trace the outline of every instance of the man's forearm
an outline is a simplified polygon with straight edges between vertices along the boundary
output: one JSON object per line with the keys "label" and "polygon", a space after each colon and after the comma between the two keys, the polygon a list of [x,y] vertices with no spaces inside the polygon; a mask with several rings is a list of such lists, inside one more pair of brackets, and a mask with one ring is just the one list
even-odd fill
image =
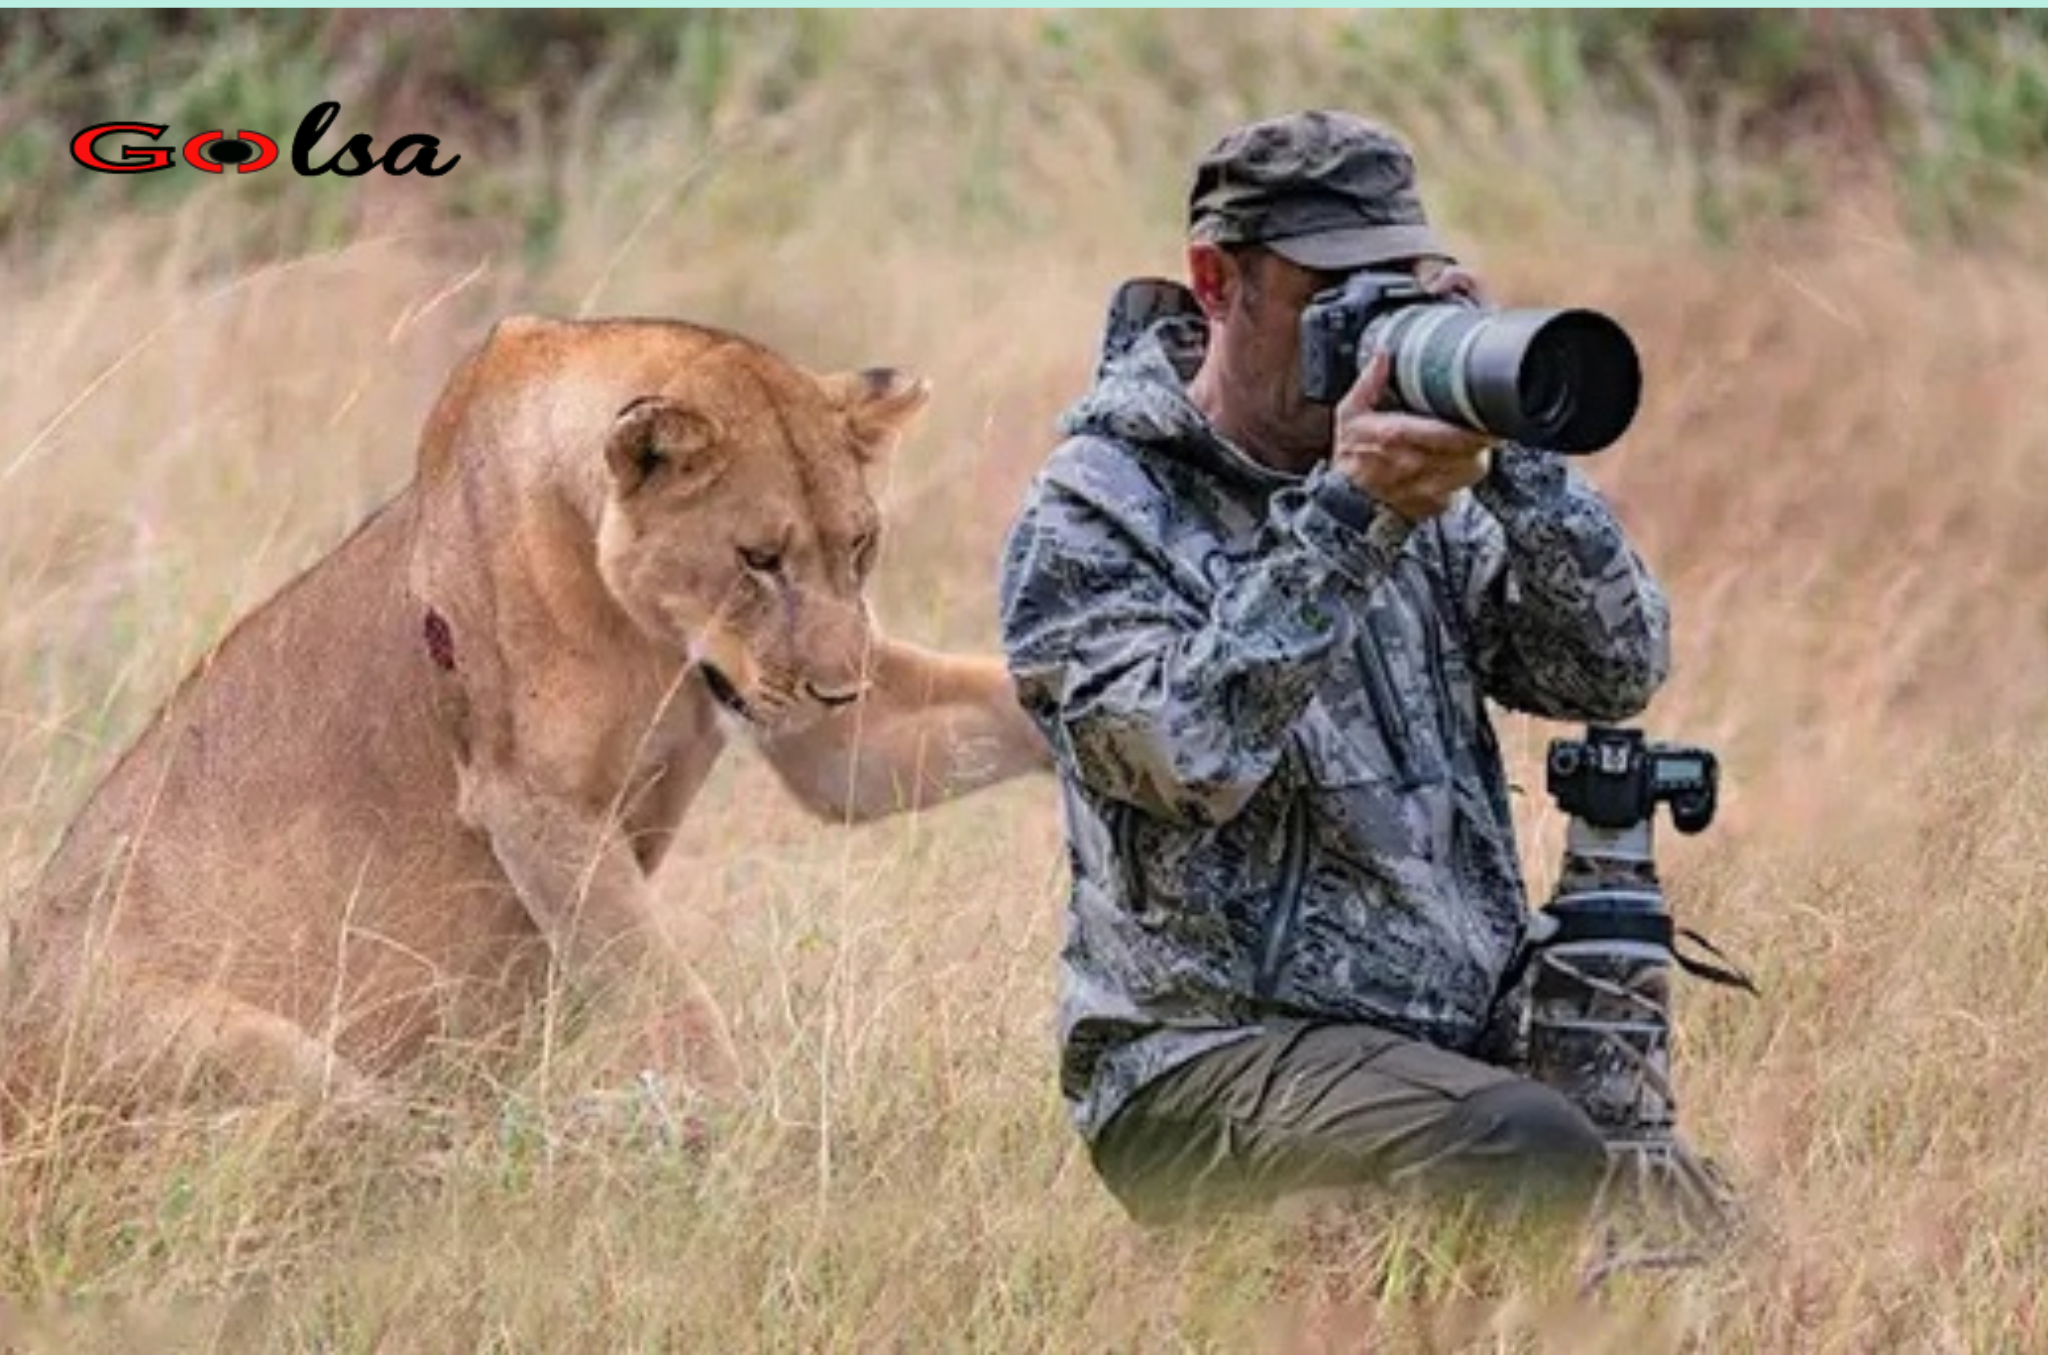
{"label": "man's forearm", "polygon": [[1640,711],[1664,680],[1669,668],[1669,609],[1662,590],[1629,543],[1619,521],[1597,491],[1553,453],[1508,445],[1496,451],[1494,468],[1473,494],[1499,525],[1503,558],[1491,571],[1476,609],[1479,648],[1491,695],[1513,707],[1561,719],[1625,719]]}

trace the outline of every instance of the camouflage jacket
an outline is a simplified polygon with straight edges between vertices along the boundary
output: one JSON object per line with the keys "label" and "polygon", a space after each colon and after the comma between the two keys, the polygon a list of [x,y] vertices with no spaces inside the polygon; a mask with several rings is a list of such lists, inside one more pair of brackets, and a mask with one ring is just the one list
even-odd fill
{"label": "camouflage jacket", "polygon": [[1552,719],[1622,721],[1639,713],[1668,671],[1666,599],[1596,491],[1552,452],[1499,447],[1490,474],[1440,517],[1412,528],[1323,465],[1300,477],[1265,468],[1223,440],[1185,396],[1205,338],[1199,316],[1168,309],[1150,317],[1114,308],[1094,387],[1061,421],[1065,438],[1036,476],[1006,543],[999,584],[1003,645],[1021,698],[1052,743],[1059,766],[1072,879],[1060,994],[1061,1083],[1078,1129],[1090,1140],[1138,1086],[1195,1054],[1248,1034],[1265,1018],[1361,1019],[1484,1058],[1503,1023],[1500,989],[1528,916],[1504,773],[1484,700]]}

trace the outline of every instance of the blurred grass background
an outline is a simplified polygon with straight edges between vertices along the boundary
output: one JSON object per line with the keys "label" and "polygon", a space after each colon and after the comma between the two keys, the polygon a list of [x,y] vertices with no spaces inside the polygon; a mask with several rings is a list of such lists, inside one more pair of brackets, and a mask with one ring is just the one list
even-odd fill
{"label": "blurred grass background", "polygon": [[[706,972],[749,1050],[750,1092],[703,1160],[633,1137],[579,1138],[543,1087],[455,1121],[452,1150],[307,1137],[281,1121],[163,1122],[125,1139],[52,1130],[0,1149],[0,1338],[30,1348],[2019,1350],[2041,1348],[2044,994],[2048,556],[2038,481],[2048,458],[2048,258],[2039,229],[2048,134],[2048,23],[2035,11],[1230,12],[158,11],[0,14],[0,899],[25,883],[90,784],[223,627],[325,551],[409,474],[418,423],[453,360],[507,310],[677,315],[741,329],[818,368],[896,362],[935,377],[934,408],[889,471],[878,610],[890,628],[934,643],[992,646],[995,557],[1018,498],[1090,369],[1104,301],[1122,276],[1178,269],[1184,166],[1225,126],[1288,107],[1335,103],[1387,118],[1415,140],[1433,213],[1506,299],[1606,307],[1638,338],[1650,380],[1637,428],[1587,464],[1674,595],[1679,665],[1645,724],[1721,752],[1724,816],[1703,838],[1663,837],[1675,906],[1760,971],[1765,1002],[1681,989],[1685,1118],[1751,1192],[1759,1234],[1715,1267],[1623,1283],[1589,1309],[1559,1286],[1563,1259],[1458,1224],[1380,1217],[1309,1236],[1279,1224],[1178,1240],[1136,1234],[1094,1183],[1059,1113],[1049,1026],[1064,879],[1056,804],[1043,784],[849,833],[804,821],[740,750],[692,810],[665,892],[703,925]],[[65,150],[79,127],[118,118],[264,131],[285,146],[307,108],[341,101],[330,135],[430,133],[463,162],[444,178],[86,174]],[[1532,882],[1547,889],[1561,826],[1538,794],[1521,802]],[[1513,718],[1502,727],[1525,785],[1551,727]]]}

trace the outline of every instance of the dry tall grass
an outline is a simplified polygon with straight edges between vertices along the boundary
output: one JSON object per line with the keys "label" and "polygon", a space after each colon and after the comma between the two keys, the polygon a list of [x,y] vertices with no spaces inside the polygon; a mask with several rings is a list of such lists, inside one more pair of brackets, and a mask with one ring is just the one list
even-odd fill
{"label": "dry tall grass", "polygon": [[[337,253],[265,262],[231,177],[164,222],[111,217],[0,276],[0,898],[27,879],[90,782],[223,625],[328,547],[408,473],[415,427],[452,358],[505,309],[677,314],[739,327],[814,363],[904,361],[936,377],[936,409],[892,470],[880,611],[895,628],[939,642],[993,644],[993,567],[1007,517],[1089,367],[1102,303],[1120,275],[1175,268],[1178,167],[1230,117],[1296,101],[1368,102],[1415,132],[1444,218],[1506,297],[1608,306],[1638,335],[1652,374],[1645,415],[1623,445],[1589,462],[1674,595],[1680,661],[1646,725],[1720,750],[1728,783],[1723,819],[1701,839],[1664,838],[1676,907],[1759,969],[1762,1003],[1683,987],[1681,1090],[1692,1134],[1742,1179],[1762,1224],[1746,1248],[1706,1269],[1619,1283],[1590,1307],[1569,1301],[1561,1261],[1458,1226],[1382,1218],[1307,1246],[1279,1225],[1182,1240],[1136,1234],[1095,1184],[1059,1113],[1048,1033],[1064,880],[1055,801],[1043,784],[856,832],[805,823],[743,753],[708,788],[666,872],[668,901],[708,920],[704,968],[741,1027],[754,1085],[703,1158],[668,1152],[652,1133],[579,1138],[560,1104],[525,1089],[448,1127],[441,1144],[323,1139],[281,1119],[161,1124],[117,1143],[50,1134],[0,1158],[0,1319],[26,1348],[611,1349],[1403,1349],[2040,1349],[2039,1277],[2048,1267],[2040,1068],[2048,1057],[2048,786],[2038,721],[2048,705],[2048,547],[2036,484],[2048,443],[2035,374],[2048,370],[2048,260],[1942,258],[1908,246],[1880,209],[1845,203],[1822,225],[1702,247],[1679,205],[1695,176],[1734,171],[1660,156],[1643,129],[1539,113],[1478,119],[1433,96],[1346,87],[1313,18],[1179,22],[1163,75],[1141,88],[1081,79],[1113,20],[1052,46],[1035,17],[877,18],[859,37],[863,84],[812,90],[772,117],[562,130],[592,153],[566,162],[561,248],[542,265],[436,217],[432,184],[380,183],[357,238]],[[1547,884],[1560,826],[1536,794],[1522,806],[1532,875]],[[1513,719],[1504,728],[1528,785],[1548,727]]]}

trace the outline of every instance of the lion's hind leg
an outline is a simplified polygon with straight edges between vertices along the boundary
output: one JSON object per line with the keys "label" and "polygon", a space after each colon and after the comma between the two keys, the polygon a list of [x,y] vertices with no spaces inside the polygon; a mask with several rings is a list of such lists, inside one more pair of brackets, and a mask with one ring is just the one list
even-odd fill
{"label": "lion's hind leg", "polygon": [[85,1008],[74,1007],[65,1042],[63,1083],[90,1100],[105,1094],[127,1101],[185,1100],[195,1093],[236,1103],[283,1101],[368,1109],[386,1100],[376,1084],[357,1070],[328,1043],[286,1017],[257,1007],[213,986],[183,984],[153,976],[128,975]]}

